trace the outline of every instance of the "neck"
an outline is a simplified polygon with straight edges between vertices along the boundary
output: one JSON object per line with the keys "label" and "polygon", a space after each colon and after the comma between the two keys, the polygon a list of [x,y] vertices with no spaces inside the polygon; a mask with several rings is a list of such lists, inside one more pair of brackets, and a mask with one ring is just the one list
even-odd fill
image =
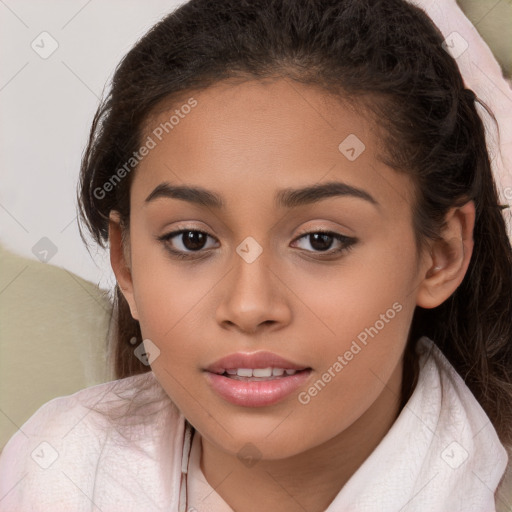
{"label": "neck", "polygon": [[381,393],[369,409],[348,428],[323,444],[289,458],[274,460],[261,460],[255,465],[249,468],[242,465],[235,455],[223,451],[202,437],[201,467],[206,479],[224,501],[232,508],[240,512],[249,512],[263,510],[279,510],[283,512],[295,512],[302,509],[312,512],[321,512],[325,510],[350,478],[377,446],[393,424],[401,409],[403,363],[401,362],[397,367]]}

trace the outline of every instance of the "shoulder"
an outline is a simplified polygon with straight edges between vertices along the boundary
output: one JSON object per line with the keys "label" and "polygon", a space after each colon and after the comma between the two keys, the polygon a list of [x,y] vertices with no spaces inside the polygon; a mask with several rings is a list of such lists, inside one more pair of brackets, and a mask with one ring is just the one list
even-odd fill
{"label": "shoulder", "polygon": [[142,374],[85,388],[71,395],[55,398],[41,406],[19,429],[9,440],[0,455],[0,511],[31,510],[36,506],[42,510],[56,510],[54,505],[66,497],[68,510],[78,510],[82,501],[93,492],[102,472],[114,471],[122,458],[126,465],[130,465],[130,459],[140,458],[139,450],[152,452],[163,430],[178,429],[181,415],[160,385],[152,371]]}

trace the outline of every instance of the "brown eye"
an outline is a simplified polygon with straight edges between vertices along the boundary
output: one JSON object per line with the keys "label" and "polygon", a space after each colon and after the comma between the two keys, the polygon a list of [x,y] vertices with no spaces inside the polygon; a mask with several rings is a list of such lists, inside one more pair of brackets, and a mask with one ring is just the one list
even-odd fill
{"label": "brown eye", "polygon": [[309,241],[311,245],[315,250],[324,251],[328,250],[331,246],[334,240],[334,236],[322,233],[313,233],[308,235]]}
{"label": "brown eye", "polygon": [[184,229],[175,231],[159,237],[159,240],[163,242],[168,250],[173,254],[185,257],[189,254],[198,253],[203,249],[210,248],[206,246],[209,238],[214,239],[209,234],[202,231],[189,229]]}
{"label": "brown eye", "polygon": [[[308,245],[314,250],[305,249],[309,252],[315,252],[331,254],[337,254],[349,249],[354,244],[358,241],[354,238],[345,236],[337,233],[326,231],[316,231],[302,234],[296,241],[306,240],[306,245]],[[333,244],[337,243],[338,247],[336,249],[330,250]]]}
{"label": "brown eye", "polygon": [[193,251],[198,250],[203,248],[206,242],[208,235],[202,232],[196,231],[184,231],[181,235],[181,241],[185,248]]}

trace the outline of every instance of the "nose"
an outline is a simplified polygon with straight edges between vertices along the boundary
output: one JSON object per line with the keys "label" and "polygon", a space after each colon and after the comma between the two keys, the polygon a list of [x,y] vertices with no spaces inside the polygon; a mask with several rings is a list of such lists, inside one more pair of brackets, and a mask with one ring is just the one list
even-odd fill
{"label": "nose", "polygon": [[254,261],[250,262],[241,257],[236,252],[233,261],[233,268],[222,282],[220,290],[221,297],[216,312],[216,320],[224,329],[232,329],[249,334],[255,334],[263,330],[273,330],[280,329],[291,321],[291,310],[287,301],[286,292],[287,288],[279,274],[278,266],[272,263],[269,251],[263,251]]}

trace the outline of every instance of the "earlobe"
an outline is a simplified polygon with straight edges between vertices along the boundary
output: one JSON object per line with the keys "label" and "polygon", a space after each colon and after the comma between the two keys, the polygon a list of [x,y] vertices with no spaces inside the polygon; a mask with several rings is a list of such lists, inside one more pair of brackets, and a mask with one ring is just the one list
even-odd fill
{"label": "earlobe", "polygon": [[452,208],[448,213],[445,219],[445,226],[440,239],[434,241],[431,246],[431,252],[424,278],[419,286],[417,296],[417,305],[424,308],[433,308],[439,306],[452,295],[463,280],[469,265],[474,246],[473,235],[475,220],[475,209],[474,202],[470,201],[460,208]]}
{"label": "earlobe", "polygon": [[123,237],[120,216],[117,211],[111,211],[109,217],[109,235],[110,257],[111,265],[117,281],[118,285],[129,305],[133,318],[138,320],[138,314],[134,297],[132,276],[130,267],[123,241]]}

